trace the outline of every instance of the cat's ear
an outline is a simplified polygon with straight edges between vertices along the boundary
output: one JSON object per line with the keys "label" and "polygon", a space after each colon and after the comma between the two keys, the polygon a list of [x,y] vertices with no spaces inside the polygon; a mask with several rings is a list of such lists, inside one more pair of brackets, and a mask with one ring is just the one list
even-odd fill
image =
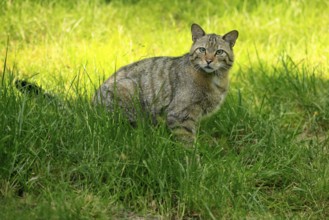
{"label": "cat's ear", "polygon": [[194,42],[198,39],[202,37],[206,34],[204,30],[197,24],[193,23],[191,27],[192,37],[193,42]]}
{"label": "cat's ear", "polygon": [[227,33],[222,37],[225,41],[229,43],[229,44],[232,49],[235,44],[236,40],[237,39],[239,34],[237,30],[232,30],[234,31],[231,31]]}

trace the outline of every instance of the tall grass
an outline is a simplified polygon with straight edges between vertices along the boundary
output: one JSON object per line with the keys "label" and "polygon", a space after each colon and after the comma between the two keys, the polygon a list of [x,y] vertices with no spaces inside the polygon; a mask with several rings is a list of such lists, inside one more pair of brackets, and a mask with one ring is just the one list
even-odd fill
{"label": "tall grass", "polygon": [[[328,144],[329,126],[328,36],[328,16],[325,10],[328,5],[326,1],[303,2],[299,1],[221,1],[163,1],[154,2],[142,1],[8,1],[1,2],[0,50],[2,82],[0,90],[0,201],[0,219],[133,219],[141,216],[147,219],[167,218],[180,219],[303,218],[328,219],[329,177]],[[173,140],[164,123],[156,126],[141,118],[134,129],[119,112],[110,113],[101,108],[91,106],[89,100],[95,89],[105,78],[122,65],[145,57],[163,55],[179,55],[188,51],[191,41],[189,26],[192,22],[200,23],[207,31],[221,33],[237,28],[241,32],[235,48],[236,64],[231,75],[231,86],[229,96],[219,112],[201,123],[195,148],[188,149]],[[19,94],[13,87],[14,78],[27,78],[40,84],[47,90],[60,98],[49,101],[41,97],[31,97]]]}

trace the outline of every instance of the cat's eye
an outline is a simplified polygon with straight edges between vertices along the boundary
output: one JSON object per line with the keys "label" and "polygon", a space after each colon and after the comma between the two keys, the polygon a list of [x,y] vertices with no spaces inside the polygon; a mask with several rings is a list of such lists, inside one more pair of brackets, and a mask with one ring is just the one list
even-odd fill
{"label": "cat's eye", "polygon": [[226,52],[224,50],[220,49],[216,51],[216,55],[222,55]]}
{"label": "cat's eye", "polygon": [[200,47],[198,48],[199,52],[204,53],[206,50],[206,48],[202,47]]}

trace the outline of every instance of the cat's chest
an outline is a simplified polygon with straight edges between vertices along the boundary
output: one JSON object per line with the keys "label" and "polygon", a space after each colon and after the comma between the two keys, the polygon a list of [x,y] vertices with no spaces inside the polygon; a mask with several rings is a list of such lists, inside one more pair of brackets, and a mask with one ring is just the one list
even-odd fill
{"label": "cat's chest", "polygon": [[204,91],[204,95],[203,99],[204,105],[203,103],[204,114],[208,114],[213,113],[217,111],[224,100],[226,96],[228,88],[228,79],[224,78],[221,78],[216,76],[210,81],[208,85],[208,89]]}

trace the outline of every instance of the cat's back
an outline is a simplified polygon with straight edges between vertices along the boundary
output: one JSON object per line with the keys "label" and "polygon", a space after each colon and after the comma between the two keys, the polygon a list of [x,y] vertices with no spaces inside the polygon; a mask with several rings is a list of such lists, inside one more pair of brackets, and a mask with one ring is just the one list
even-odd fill
{"label": "cat's back", "polygon": [[192,80],[188,77],[189,71],[188,72],[189,66],[188,54],[178,57],[157,57],[147,58],[122,67],[107,79],[101,86],[94,97],[94,101],[98,102],[101,100],[111,100],[107,98],[109,93],[117,93],[121,99],[124,97],[133,97],[137,95],[141,99],[140,101],[147,105],[151,105],[157,109],[169,104],[174,97],[173,97],[176,92],[181,86],[182,83],[187,87],[192,84],[186,81]]}
{"label": "cat's back", "polygon": [[176,57],[172,57],[162,56],[163,57],[158,57],[146,58],[128,65],[121,67],[117,72],[113,74],[110,78],[116,78],[116,80],[127,78],[134,79],[139,79],[149,77],[160,77],[172,73],[176,72],[183,71],[184,63],[186,60],[185,56]]}

